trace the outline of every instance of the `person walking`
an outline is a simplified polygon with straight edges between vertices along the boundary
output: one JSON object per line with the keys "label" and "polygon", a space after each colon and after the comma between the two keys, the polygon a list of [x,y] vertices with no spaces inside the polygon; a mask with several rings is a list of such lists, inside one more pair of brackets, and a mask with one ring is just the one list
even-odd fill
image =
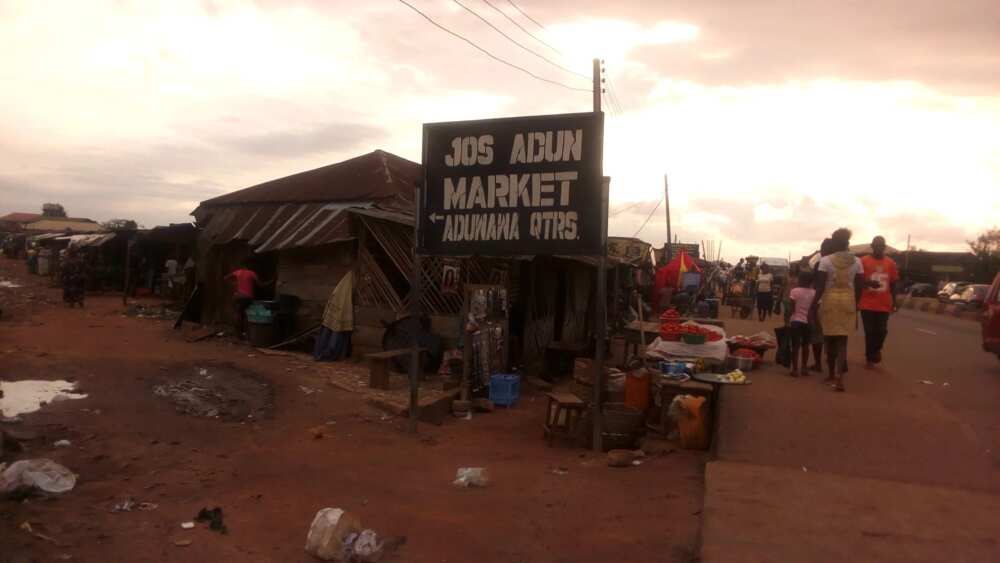
{"label": "person walking", "polygon": [[[814,363],[809,369],[812,371],[823,372],[822,358],[824,347],[824,335],[818,315],[810,315],[809,320],[810,338],[814,361]],[[819,252],[820,260],[818,260],[812,270],[813,276],[813,288],[817,290],[816,279],[818,277],[819,263],[823,258],[833,253],[832,248],[832,241],[829,237],[822,241]]]}
{"label": "person walking", "polygon": [[[791,376],[796,377],[808,375],[808,366],[810,335],[810,327],[808,321],[809,315],[816,293],[812,286],[814,277],[812,271],[805,270],[798,274],[798,286],[789,291],[789,300],[791,304],[791,312],[789,326],[791,342]],[[800,349],[801,351],[801,368],[799,361]]]}
{"label": "person walking", "polygon": [[876,236],[871,243],[872,253],[861,260],[863,268],[864,282],[859,304],[865,335],[866,368],[870,369],[882,362],[882,350],[888,331],[888,322],[890,314],[896,310],[895,293],[899,277],[895,261],[885,255],[886,242],[883,236]]}
{"label": "person walking", "polygon": [[864,281],[861,261],[849,251],[851,231],[842,227],[831,234],[833,254],[821,259],[817,275],[817,290],[813,307],[814,314],[818,314],[824,331],[827,354],[828,377],[823,381],[830,384],[833,390],[841,392],[845,390],[844,383],[848,335],[856,328],[857,306],[860,299]]}
{"label": "person walking", "polygon": [[774,276],[770,271],[770,267],[766,264],[761,264],[760,271],[756,279],[757,298],[757,306],[759,321],[762,322],[772,314],[773,308],[773,294]]}

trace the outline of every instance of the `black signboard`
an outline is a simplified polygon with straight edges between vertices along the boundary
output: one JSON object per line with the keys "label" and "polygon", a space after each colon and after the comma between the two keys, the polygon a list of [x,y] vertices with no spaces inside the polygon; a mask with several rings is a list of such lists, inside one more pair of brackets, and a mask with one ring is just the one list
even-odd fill
{"label": "black signboard", "polygon": [[603,116],[597,112],[474,121],[425,124],[423,144],[424,183],[417,209],[417,252],[426,255],[597,255],[602,253],[604,242],[602,207]]}

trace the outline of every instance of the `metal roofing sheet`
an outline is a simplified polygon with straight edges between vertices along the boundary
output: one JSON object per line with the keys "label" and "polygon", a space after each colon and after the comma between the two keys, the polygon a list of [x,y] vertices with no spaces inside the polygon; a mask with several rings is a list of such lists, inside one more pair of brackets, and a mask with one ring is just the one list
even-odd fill
{"label": "metal roofing sheet", "polygon": [[412,208],[415,188],[422,178],[422,168],[419,164],[380,150],[375,151],[341,162],[266,182],[201,202],[199,209],[240,204],[328,202],[369,201],[379,201],[389,206],[399,208]]}
{"label": "metal roofing sheet", "polygon": [[57,240],[69,240],[69,246],[74,248],[91,247],[98,247],[115,238],[115,233],[104,233],[102,234],[97,234],[75,235],[61,237]]}
{"label": "metal roofing sheet", "polygon": [[345,203],[267,204],[219,208],[203,217],[207,222],[201,236],[203,241],[215,245],[225,244],[234,240],[243,240],[258,253],[278,250],[327,244],[352,238],[348,214],[343,211],[350,209],[364,211],[371,206],[371,202],[349,202]]}
{"label": "metal roofing sheet", "polygon": [[352,208],[347,211],[352,213],[390,221],[411,226],[415,224],[414,215],[407,213],[390,211],[374,208],[361,209],[359,208]]}

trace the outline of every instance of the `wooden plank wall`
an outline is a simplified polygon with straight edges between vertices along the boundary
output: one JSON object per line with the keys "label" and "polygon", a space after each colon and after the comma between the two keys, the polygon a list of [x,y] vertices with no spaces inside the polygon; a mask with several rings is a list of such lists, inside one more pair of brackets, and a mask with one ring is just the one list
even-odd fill
{"label": "wooden plank wall", "polygon": [[348,241],[322,246],[279,251],[278,256],[277,282],[276,293],[293,295],[301,299],[295,326],[299,330],[303,330],[321,321],[325,306],[333,290],[347,272],[351,271],[354,265],[354,241]]}

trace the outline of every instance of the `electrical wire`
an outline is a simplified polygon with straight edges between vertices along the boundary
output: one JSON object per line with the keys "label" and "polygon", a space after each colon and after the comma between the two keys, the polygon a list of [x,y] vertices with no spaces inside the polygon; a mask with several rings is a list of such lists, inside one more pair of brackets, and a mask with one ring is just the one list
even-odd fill
{"label": "electrical wire", "polygon": [[533,55],[559,69],[585,79],[590,80],[590,76],[574,71],[564,66],[525,46],[505,33],[491,22],[471,8],[465,5],[458,0],[451,0],[456,4],[476,17],[485,23],[490,27],[509,41],[513,43],[525,51]]}
{"label": "electrical wire", "polygon": [[620,117],[621,115],[620,111],[614,103],[609,91],[606,88],[604,91],[603,98],[605,102],[604,105],[609,109],[610,113],[616,117]]}
{"label": "electrical wire", "polygon": [[646,226],[653,215],[659,208],[663,203],[663,199],[661,199],[649,214],[643,223],[641,227],[637,230],[633,236],[633,238],[637,237]]}
{"label": "electrical wire", "polygon": [[489,0],[483,0],[486,4],[496,11],[526,34],[530,36],[540,43],[548,47],[555,52],[563,56],[563,53],[553,46],[530,32],[522,26],[505,12],[501,10]]}
{"label": "electrical wire", "polygon": [[541,29],[546,29],[544,25],[535,20],[521,9],[518,5],[513,2],[513,0],[507,0],[511,5],[526,18],[531,21]]}
{"label": "electrical wire", "polygon": [[474,42],[440,24],[431,18],[426,14],[405,0],[397,0],[417,13],[433,25],[451,35],[461,40],[493,59],[508,66],[518,70],[538,80],[545,82],[571,90],[592,93],[592,88],[579,88],[539,76],[526,69],[497,56],[483,48]]}
{"label": "electrical wire", "polygon": [[614,217],[619,215],[645,202],[639,201],[628,206],[622,209],[618,210],[613,213],[609,214],[609,217]]}
{"label": "electrical wire", "polygon": [[624,114],[625,111],[623,107],[617,94],[616,89],[610,79],[608,79],[608,91],[613,102],[616,105],[619,112],[620,113]]}
{"label": "electrical wire", "polygon": [[607,99],[609,100],[609,104],[620,117],[624,114],[624,110],[618,98],[612,81],[608,75],[607,68],[602,59],[600,67],[603,92],[607,94]]}

